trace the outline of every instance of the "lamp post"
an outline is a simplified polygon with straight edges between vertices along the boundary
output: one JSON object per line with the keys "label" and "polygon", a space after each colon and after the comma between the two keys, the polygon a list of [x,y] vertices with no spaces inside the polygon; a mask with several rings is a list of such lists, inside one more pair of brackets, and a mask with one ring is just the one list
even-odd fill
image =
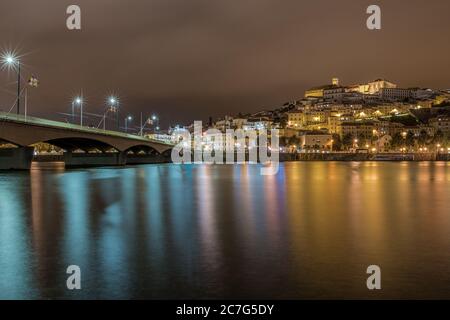
{"label": "lamp post", "polygon": [[358,139],[354,139],[353,143],[354,142],[353,148],[354,146],[355,149],[355,153],[357,148],[358,148],[358,144],[359,140]]}
{"label": "lamp post", "polygon": [[141,112],[141,117],[140,130],[139,134],[142,136],[143,136],[144,130],[147,124],[152,125],[153,125],[156,131],[159,131],[159,124],[157,123],[158,117],[155,115],[153,115],[145,120],[145,122],[143,122],[143,116]]}
{"label": "lamp post", "polygon": [[[82,109],[82,98],[80,97],[76,97],[76,98],[72,100],[72,123],[75,123],[75,105],[77,105],[81,107]],[[82,115],[82,111],[81,109],[81,113]]]}
{"label": "lamp post", "polygon": [[20,112],[20,102],[21,82],[21,64],[20,59],[16,57],[11,54],[7,54],[3,56],[2,63],[8,66],[13,67],[17,65],[17,71],[18,69],[17,76],[18,74],[17,87],[17,114],[21,113]]}
{"label": "lamp post", "polygon": [[83,126],[83,98],[81,97],[76,97],[72,102],[72,122],[75,123],[75,118],[74,120],[75,114],[75,105],[79,106],[80,108],[80,126]]}
{"label": "lamp post", "polygon": [[118,103],[119,103],[117,98],[113,96],[110,96],[108,100],[109,106],[106,110],[104,114],[103,123],[103,129],[106,130],[106,116],[109,110],[110,111],[116,113],[116,117],[118,121]]}
{"label": "lamp post", "polygon": [[158,116],[157,116],[154,114],[153,113],[151,120],[152,118],[152,121],[155,127],[155,131],[159,131],[159,120]]}
{"label": "lamp post", "polygon": [[133,118],[131,116],[127,116],[125,119],[125,131],[127,134],[128,130],[128,123],[130,120],[131,122]]}

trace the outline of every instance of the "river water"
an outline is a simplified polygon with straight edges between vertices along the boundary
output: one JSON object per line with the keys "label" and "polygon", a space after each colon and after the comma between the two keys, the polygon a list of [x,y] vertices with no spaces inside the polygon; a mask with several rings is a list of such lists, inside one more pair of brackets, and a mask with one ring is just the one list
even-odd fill
{"label": "river water", "polygon": [[[91,299],[95,298],[142,299],[250,298],[275,299],[370,298],[450,298],[450,162],[293,162],[282,164],[277,176],[262,176],[258,165],[153,165],[119,168],[104,168],[60,171],[0,172],[0,298],[39,299]],[[368,265],[378,265],[381,269],[382,290],[370,292],[366,286]],[[66,286],[66,269],[70,264],[81,267],[81,290],[69,291]]]}

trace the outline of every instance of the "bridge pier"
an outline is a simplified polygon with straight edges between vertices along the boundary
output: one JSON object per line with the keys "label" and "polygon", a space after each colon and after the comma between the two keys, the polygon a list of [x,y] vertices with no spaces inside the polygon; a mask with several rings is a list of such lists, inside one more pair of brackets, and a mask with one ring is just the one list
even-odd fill
{"label": "bridge pier", "polygon": [[33,147],[20,147],[16,148],[0,148],[0,170],[30,170],[33,157],[34,149]]}
{"label": "bridge pier", "polygon": [[126,164],[126,155],[124,152],[106,153],[82,153],[64,152],[64,160],[66,168],[81,167],[88,167],[111,166],[121,166]]}

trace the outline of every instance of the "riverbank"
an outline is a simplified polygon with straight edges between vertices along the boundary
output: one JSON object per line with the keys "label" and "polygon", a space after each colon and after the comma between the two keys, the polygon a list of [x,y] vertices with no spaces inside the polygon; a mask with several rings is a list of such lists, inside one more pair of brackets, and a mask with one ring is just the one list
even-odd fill
{"label": "riverbank", "polygon": [[422,153],[288,153],[290,154],[285,153],[280,155],[280,161],[284,162],[285,161],[450,161],[450,154]]}

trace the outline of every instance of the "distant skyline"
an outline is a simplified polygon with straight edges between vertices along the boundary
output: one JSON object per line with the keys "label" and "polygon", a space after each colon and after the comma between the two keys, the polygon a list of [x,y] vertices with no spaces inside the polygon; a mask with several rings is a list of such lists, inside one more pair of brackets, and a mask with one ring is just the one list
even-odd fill
{"label": "distant skyline", "polygon": [[[276,107],[287,101],[301,98],[306,88],[329,83],[332,77],[339,77],[341,84],[352,84],[382,78],[395,82],[401,87],[428,87],[440,89],[450,89],[450,44],[446,37],[450,32],[450,2],[446,0],[357,1],[349,0],[334,1],[330,0],[303,1],[293,0],[252,0],[246,1],[224,0],[98,0],[94,1],[39,0],[2,0],[0,4],[0,47],[5,50],[14,49],[22,55],[24,78],[34,74],[40,81],[40,87],[29,91],[30,114],[59,119],[58,112],[69,112],[71,98],[82,88],[87,99],[86,112],[100,113],[107,95],[114,92],[119,96],[125,113],[137,116],[140,111],[159,114],[164,126],[232,114],[252,112]],[[15,74],[2,70],[0,74],[0,109],[11,108],[15,98]],[[66,9],[69,4],[78,4],[82,10],[82,31],[68,31],[65,25]],[[366,28],[366,7],[376,3],[382,8],[382,31],[371,31]]]}

